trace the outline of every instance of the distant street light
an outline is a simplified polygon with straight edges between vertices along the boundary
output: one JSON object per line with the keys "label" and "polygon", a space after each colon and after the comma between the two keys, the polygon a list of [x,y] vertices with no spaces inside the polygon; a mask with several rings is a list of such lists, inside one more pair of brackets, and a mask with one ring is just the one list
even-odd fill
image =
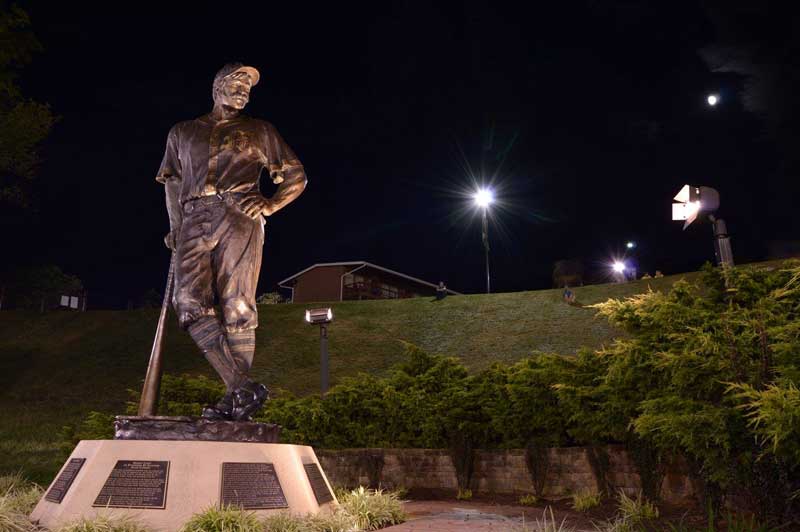
{"label": "distant street light", "polygon": [[490,293],[490,280],[489,257],[488,223],[487,211],[489,207],[494,201],[494,197],[493,193],[490,189],[480,188],[473,196],[476,205],[482,209],[482,239],[485,251],[486,277],[486,294]]}
{"label": "distant street light", "polygon": [[321,393],[323,396],[327,393],[329,386],[329,361],[327,339],[328,339],[327,330],[328,324],[333,321],[333,313],[331,308],[320,308],[316,309],[305,310],[305,321],[311,325],[320,325],[320,371]]}
{"label": "distant street light", "polygon": [[734,264],[731,245],[725,221],[720,218],[716,218],[714,214],[720,206],[720,200],[718,191],[710,187],[700,186],[692,186],[687,184],[683,186],[674,199],[677,203],[672,203],[672,220],[685,221],[683,228],[684,230],[702,214],[706,213],[712,224],[714,239],[715,254],[718,265],[731,268]]}
{"label": "distant street light", "polygon": [[632,241],[628,241],[626,244],[626,248],[629,250],[631,250],[635,248],[636,247],[636,243]]}
{"label": "distant street light", "polygon": [[712,106],[712,107],[716,105],[719,101],[719,97],[714,94],[710,94],[712,95],[708,95],[707,100],[708,105]]}

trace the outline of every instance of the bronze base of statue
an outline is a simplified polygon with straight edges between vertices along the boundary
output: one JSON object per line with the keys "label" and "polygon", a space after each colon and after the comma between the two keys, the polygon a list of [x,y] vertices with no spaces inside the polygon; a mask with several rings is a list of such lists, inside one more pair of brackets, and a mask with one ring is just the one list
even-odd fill
{"label": "bronze base of statue", "polygon": [[175,417],[161,416],[116,416],[115,421],[115,440],[162,440],[185,441],[247,442],[260,443],[277,443],[281,429],[279,425],[255,422],[211,420],[199,417],[179,416]]}

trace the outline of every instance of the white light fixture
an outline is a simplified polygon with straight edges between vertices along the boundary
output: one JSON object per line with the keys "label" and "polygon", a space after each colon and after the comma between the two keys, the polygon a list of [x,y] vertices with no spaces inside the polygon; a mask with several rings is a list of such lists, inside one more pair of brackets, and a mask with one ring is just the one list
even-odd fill
{"label": "white light fixture", "polygon": [[719,98],[716,94],[712,94],[707,97],[707,104],[713,107],[719,102]]}
{"label": "white light fixture", "polygon": [[673,200],[679,203],[672,203],[672,219],[678,221],[685,221],[684,229],[697,219],[698,215],[702,212],[713,213],[719,206],[719,193],[713,188],[702,186],[692,186],[687,184],[683,186]]}
{"label": "white light fixture", "polygon": [[330,323],[333,319],[333,315],[332,308],[320,308],[316,309],[305,310],[305,321],[311,324],[325,324]]}
{"label": "white light fixture", "polygon": [[624,263],[620,261],[615,261],[612,266],[613,270],[617,273],[622,273],[625,271],[626,267]]}
{"label": "white light fixture", "polygon": [[491,190],[483,188],[477,191],[474,195],[473,198],[477,206],[485,209],[492,203],[494,202],[494,196]]}
{"label": "white light fixture", "polygon": [[633,249],[636,247],[636,243],[632,241],[628,241],[626,244],[626,248],[629,249]]}

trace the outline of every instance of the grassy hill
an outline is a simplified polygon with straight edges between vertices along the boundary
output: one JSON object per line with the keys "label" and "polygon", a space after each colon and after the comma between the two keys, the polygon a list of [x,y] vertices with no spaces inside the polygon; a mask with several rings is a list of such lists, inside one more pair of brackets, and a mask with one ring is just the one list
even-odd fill
{"label": "grassy hill", "polygon": [[[8,311],[0,312],[0,444],[0,473],[22,469],[28,474],[45,482],[61,464],[64,456],[57,444],[59,428],[79,422],[89,410],[123,413],[129,390],[141,387],[159,311],[148,309],[130,311],[54,312],[44,314]],[[596,347],[618,335],[605,321],[594,317],[594,310],[564,304],[561,289],[499,294],[449,297],[441,302],[426,298],[386,301],[334,302],[335,321],[329,328],[331,383],[359,372],[382,372],[400,360],[403,348],[401,341],[409,341],[431,352],[459,357],[471,369],[480,369],[495,361],[516,361],[535,350],[571,354],[583,346]],[[319,387],[319,330],[303,321],[305,305],[288,304],[261,306],[253,375],[272,388],[283,388],[298,394],[314,393]],[[165,371],[173,373],[211,373],[210,369],[185,332],[179,330],[174,316],[170,316],[165,352]],[[667,289],[676,280],[696,273],[628,283],[586,286],[575,289],[579,303],[590,304],[646,291]]]}

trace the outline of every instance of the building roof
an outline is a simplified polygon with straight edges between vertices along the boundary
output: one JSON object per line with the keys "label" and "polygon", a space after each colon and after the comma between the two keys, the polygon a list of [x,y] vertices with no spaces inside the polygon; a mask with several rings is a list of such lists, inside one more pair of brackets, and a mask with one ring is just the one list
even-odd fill
{"label": "building roof", "polygon": [[[317,263],[279,282],[278,285],[285,288],[289,288],[283,284],[288,282],[317,267],[338,266],[354,266],[353,270],[365,267],[370,267],[417,283],[434,288],[438,287],[437,285],[393,270],[365,261],[348,261],[344,262]],[[464,295],[459,292],[447,288],[447,293],[453,295]]]}

